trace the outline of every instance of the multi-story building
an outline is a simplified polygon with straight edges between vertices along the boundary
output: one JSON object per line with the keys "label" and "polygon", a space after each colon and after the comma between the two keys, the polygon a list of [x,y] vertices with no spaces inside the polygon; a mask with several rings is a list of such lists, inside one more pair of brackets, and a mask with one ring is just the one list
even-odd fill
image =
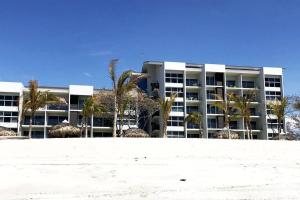
{"label": "multi-story building", "polygon": [[[229,93],[242,96],[249,95],[255,93],[255,98],[250,102],[251,110],[251,126],[254,138],[261,139],[269,139],[273,137],[273,134],[277,132],[278,121],[268,108],[268,102],[283,97],[283,69],[271,67],[257,67],[237,66],[213,64],[194,64],[179,62],[166,62],[148,61],[143,64],[142,72],[148,75],[143,84],[146,91],[151,96],[158,91],[160,98],[168,98],[173,93],[177,93],[176,99],[171,111],[168,123],[167,130],[168,137],[183,138],[198,138],[196,137],[211,138],[219,131],[224,130],[224,112],[215,106],[214,101],[223,101],[215,97],[221,95],[226,102],[226,97]],[[247,137],[246,133],[246,128],[242,118],[240,118],[230,122],[230,129],[239,134],[241,138]],[[200,112],[202,116],[202,127],[184,122],[185,117],[192,112]],[[161,120],[157,120],[158,116],[154,116],[153,121],[148,127],[148,131],[153,135],[158,135],[161,125]],[[200,137],[199,127],[203,129]]]}
{"label": "multi-story building", "polygon": [[[166,100],[173,92],[177,94],[168,122],[167,131],[168,137],[177,138],[213,138],[217,132],[224,130],[224,113],[213,104],[217,101],[227,101],[227,94],[231,94],[243,96],[249,95],[255,92],[255,97],[250,104],[251,108],[251,126],[254,138],[261,139],[270,139],[277,130],[278,122],[276,118],[268,107],[268,102],[283,97],[283,69],[270,67],[257,67],[237,66],[213,64],[194,64],[179,62],[166,62],[148,61],[143,64],[142,72],[147,74],[146,78],[139,83],[140,87],[146,91],[149,96],[157,95]],[[112,91],[95,89],[91,86],[70,85],[69,87],[40,87],[39,90],[44,91],[48,91],[65,100],[67,104],[50,104],[38,110],[33,120],[33,131],[32,136],[35,138],[46,138],[48,131],[52,126],[66,121],[72,125],[80,127],[82,118],[82,109],[84,100],[88,97],[97,94],[103,94]],[[6,127],[14,130],[25,137],[28,133],[29,125],[29,116],[25,115],[22,125],[20,125],[23,98],[28,92],[28,88],[24,87],[22,83],[4,82],[0,82],[0,126]],[[89,137],[108,137],[112,136],[112,121],[110,118],[93,116],[89,124]],[[162,123],[158,112],[153,117],[152,121],[146,127],[151,136],[155,137],[159,135]],[[230,122],[230,129],[239,134],[241,138],[246,138],[246,128],[242,118],[238,118]],[[189,123],[185,123],[185,117],[192,112],[199,112],[202,116],[202,127]],[[125,130],[129,127],[138,127],[138,122],[136,114],[133,118],[129,115],[127,122],[130,125],[125,125]],[[223,100],[216,98],[216,96],[222,96]]]}
{"label": "multi-story building", "polygon": [[[82,111],[84,101],[87,97],[99,94],[110,93],[110,90],[94,89],[93,86],[71,85],[68,87],[39,87],[39,91],[47,91],[54,94],[54,95],[64,99],[66,103],[62,104],[50,104],[38,110],[35,115],[33,121],[33,127],[32,138],[46,138],[48,132],[51,127],[64,121],[69,123],[74,126],[81,127]],[[24,116],[22,125],[20,124],[23,98],[28,94],[28,88],[24,87],[22,83],[8,82],[0,82],[0,126],[6,127],[11,129],[23,136],[27,136],[29,128],[29,117],[28,113]],[[112,118],[103,116],[101,117],[93,116],[88,125],[89,130],[88,135],[90,137],[112,137]],[[131,127],[137,127],[136,123],[136,119],[132,118],[125,121],[131,124]],[[128,125],[125,124],[124,129],[128,129]]]}

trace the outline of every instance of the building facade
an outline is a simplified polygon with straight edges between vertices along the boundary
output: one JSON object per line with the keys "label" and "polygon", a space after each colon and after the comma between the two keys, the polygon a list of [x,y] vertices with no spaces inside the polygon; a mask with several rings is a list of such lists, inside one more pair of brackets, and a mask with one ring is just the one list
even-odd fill
{"label": "building facade", "polygon": [[[71,85],[68,87],[39,87],[39,91],[47,91],[65,100],[66,103],[62,104],[50,104],[42,108],[37,111],[33,120],[32,138],[47,138],[49,129],[53,126],[63,122],[67,122],[74,126],[81,127],[82,111],[84,100],[89,97],[95,95],[99,95],[112,92],[109,90],[94,89],[93,86]],[[29,128],[29,114],[25,114],[22,125],[20,122],[21,117],[23,97],[30,91],[22,83],[8,82],[0,82],[0,126],[12,129],[17,132],[22,136],[27,136]],[[89,120],[88,129],[88,137],[112,137],[112,117],[101,116],[101,117],[94,116]],[[130,127],[137,127],[136,123],[136,119],[132,118],[125,121],[130,124]],[[128,129],[129,126],[125,124],[124,130]]]}
{"label": "building facade", "polygon": [[[283,69],[271,67],[254,67],[208,64],[194,64],[179,62],[166,62],[148,61],[143,64],[142,72],[148,75],[139,83],[140,87],[146,91],[149,96],[157,95],[164,99],[168,98],[173,93],[178,93],[172,108],[168,122],[167,131],[168,137],[175,138],[213,138],[217,132],[224,130],[224,113],[213,104],[221,99],[216,99],[216,95],[221,96],[227,101],[226,97],[229,93],[241,96],[250,95],[250,93],[256,93],[255,98],[251,103],[251,125],[254,138],[259,139],[270,139],[277,131],[278,122],[276,118],[268,107],[268,102],[283,97]],[[44,91],[48,91],[61,98],[65,99],[66,104],[50,104],[38,110],[33,120],[33,127],[32,138],[47,138],[47,134],[50,128],[55,125],[66,121],[72,125],[80,127],[81,125],[83,102],[87,97],[112,91],[94,89],[93,86],[71,85],[68,87],[40,87],[39,90]],[[24,136],[28,135],[29,123],[29,116],[25,115],[22,125],[20,124],[23,98],[28,92],[28,88],[21,83],[13,82],[0,82],[0,126],[9,128]],[[89,137],[112,137],[112,121],[110,118],[93,116],[89,124]],[[152,117],[151,122],[145,127],[152,137],[158,137],[162,123],[159,112]],[[230,122],[230,129],[240,135],[240,138],[246,138],[246,128],[242,118]],[[202,116],[202,127],[189,123],[185,123],[185,117],[192,112],[199,112]],[[124,125],[124,129],[138,127],[137,115],[125,121],[130,124]]]}
{"label": "building facade", "polygon": [[[213,104],[217,101],[221,101],[215,96],[222,96],[226,102],[226,98],[229,93],[242,96],[249,95],[255,93],[255,99],[250,103],[251,109],[251,125],[254,139],[270,139],[277,132],[278,121],[268,108],[268,102],[277,99],[283,98],[283,69],[271,67],[253,67],[207,64],[192,64],[180,62],[168,62],[146,61],[143,66],[142,72],[148,74],[147,79],[143,85],[145,90],[151,96],[158,92],[160,97],[166,99],[173,93],[178,93],[173,105],[168,122],[167,131],[168,137],[183,138],[213,138],[217,132],[224,130],[224,113]],[[239,134],[240,138],[246,138],[246,128],[242,118],[230,122],[230,129]],[[185,123],[185,117],[192,112],[199,112],[202,116],[202,127],[198,127],[196,124]],[[148,131],[153,135],[158,135],[161,125],[161,121],[158,116],[153,116],[153,122],[148,126]],[[202,128],[201,132],[199,128]]]}

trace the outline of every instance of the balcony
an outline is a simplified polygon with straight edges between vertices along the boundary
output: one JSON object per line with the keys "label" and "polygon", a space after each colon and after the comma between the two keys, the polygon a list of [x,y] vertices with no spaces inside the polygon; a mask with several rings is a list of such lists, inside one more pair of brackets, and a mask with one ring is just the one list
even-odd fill
{"label": "balcony", "polygon": [[73,110],[82,110],[83,108],[83,104],[70,104],[70,109]]}
{"label": "balcony", "polygon": [[[43,126],[45,123],[44,116],[38,116],[34,118],[33,119],[32,124],[35,125],[39,126]],[[29,117],[25,117],[23,125],[30,125],[30,119]]]}
{"label": "balcony", "polygon": [[199,99],[199,97],[198,93],[194,93],[188,92],[190,93],[186,93],[186,99],[190,101],[198,101]]}
{"label": "balcony", "polygon": [[47,106],[47,110],[60,110],[67,111],[68,109],[68,105],[64,104],[51,104]]}
{"label": "balcony", "polygon": [[197,124],[192,123],[188,123],[187,125],[187,129],[199,129],[199,125]]}
{"label": "balcony", "polygon": [[198,81],[197,79],[186,79],[186,86],[189,86],[200,87],[201,85]]}

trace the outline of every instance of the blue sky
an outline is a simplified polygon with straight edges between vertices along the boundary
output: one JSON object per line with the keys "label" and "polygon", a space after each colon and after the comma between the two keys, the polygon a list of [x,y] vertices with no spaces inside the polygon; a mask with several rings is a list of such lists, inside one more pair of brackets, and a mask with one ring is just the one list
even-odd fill
{"label": "blue sky", "polygon": [[219,0],[104,0],[25,0],[0,0],[0,81],[21,81],[26,84],[29,79],[36,79],[43,85],[66,86],[70,84],[92,84],[98,88],[111,86],[107,70],[108,61],[112,58],[120,58],[118,72],[128,69],[139,71],[144,60],[153,60],[182,61],[197,63],[213,63],[258,66],[282,66],[286,68],[285,73],[286,92],[290,94],[299,93],[298,82],[299,77],[300,43],[300,1],[287,1]]}

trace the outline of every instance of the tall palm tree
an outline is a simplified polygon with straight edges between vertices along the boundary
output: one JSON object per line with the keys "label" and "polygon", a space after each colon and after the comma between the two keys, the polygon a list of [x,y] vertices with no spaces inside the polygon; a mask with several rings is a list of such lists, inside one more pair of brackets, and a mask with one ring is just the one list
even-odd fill
{"label": "tall palm tree", "polygon": [[255,93],[249,93],[249,95],[239,96],[238,95],[234,95],[233,94],[232,99],[234,102],[233,108],[234,107],[239,110],[239,114],[237,116],[243,119],[244,123],[245,127],[246,125],[246,130],[248,139],[253,139],[251,123],[251,112],[250,107],[251,103],[255,98]]}
{"label": "tall palm tree", "polygon": [[229,93],[227,94],[227,98],[225,101],[222,96],[218,95],[215,95],[217,100],[221,100],[213,103],[213,105],[217,107],[219,109],[223,111],[224,115],[224,127],[228,133],[228,138],[231,139],[231,133],[230,126],[230,122],[237,118],[235,114],[233,113],[234,111],[231,105],[230,106],[230,101],[233,100],[234,96],[234,94],[233,93]]}
{"label": "tall palm tree", "polygon": [[286,113],[287,115],[287,110],[289,103],[288,104],[288,99],[287,97],[283,97],[283,98],[279,100],[277,99],[269,103],[268,107],[272,110],[272,114],[273,114],[277,117],[278,123],[278,128],[277,126],[278,132],[278,139],[280,139],[280,135],[281,131],[283,128],[282,124],[284,120]]}
{"label": "tall palm tree", "polygon": [[187,122],[198,125],[199,130],[199,134],[200,138],[202,134],[202,129],[201,131],[202,125],[202,115],[198,112],[191,112],[190,115],[189,113],[187,117],[186,115],[185,122]]}
{"label": "tall palm tree", "polygon": [[167,138],[167,121],[168,123],[170,113],[172,109],[172,106],[174,102],[177,95],[178,94],[174,93],[170,95],[170,97],[165,100],[161,98],[160,100],[159,98],[159,103],[161,111],[162,119],[162,128],[161,137]]}
{"label": "tall palm tree", "polygon": [[[116,65],[118,60],[114,59],[110,62],[109,66],[109,70],[111,81],[112,79],[114,98],[114,107],[113,112],[114,110],[113,125],[113,137],[117,136],[116,132],[117,124],[117,120],[118,116],[124,107],[125,107],[124,104],[129,93],[130,92],[136,88],[137,88],[137,83],[140,78],[144,77],[144,75],[140,75],[134,74],[134,71],[130,70],[128,70],[124,72],[117,78],[115,70]],[[124,120],[122,117],[120,120],[120,126],[119,124],[120,130],[119,135],[122,136],[123,134],[123,128]]]}
{"label": "tall palm tree", "polygon": [[92,116],[95,115],[99,115],[104,112],[106,111],[106,110],[103,105],[99,104],[96,98],[97,97],[91,96],[93,97],[89,97],[84,101],[82,113],[82,124],[84,124],[85,128],[85,137],[89,136],[88,135],[88,120],[92,120]]}
{"label": "tall palm tree", "polygon": [[37,110],[46,106],[47,104],[54,103],[62,102],[63,100],[55,96],[47,91],[39,91],[38,88],[38,82],[35,80],[30,80],[29,83],[29,94],[24,97],[24,103],[23,101],[24,110],[22,111],[22,115],[25,113],[30,113],[30,117],[29,132],[28,137],[31,138],[32,132],[33,119]]}

